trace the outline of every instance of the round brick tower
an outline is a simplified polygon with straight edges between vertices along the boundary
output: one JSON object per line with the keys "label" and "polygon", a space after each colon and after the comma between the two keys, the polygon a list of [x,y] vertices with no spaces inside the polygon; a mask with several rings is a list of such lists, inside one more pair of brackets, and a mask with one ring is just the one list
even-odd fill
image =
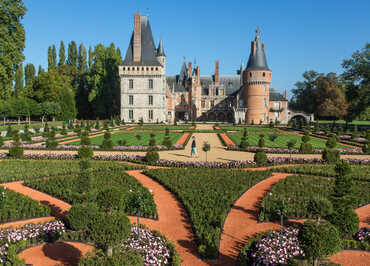
{"label": "round brick tower", "polygon": [[244,101],[246,108],[247,106],[246,120],[248,124],[259,124],[261,120],[263,124],[269,123],[269,94],[272,72],[268,67],[265,52],[265,47],[261,40],[259,28],[258,30],[257,28],[255,40],[251,42],[251,51],[247,66],[243,73],[244,85]]}

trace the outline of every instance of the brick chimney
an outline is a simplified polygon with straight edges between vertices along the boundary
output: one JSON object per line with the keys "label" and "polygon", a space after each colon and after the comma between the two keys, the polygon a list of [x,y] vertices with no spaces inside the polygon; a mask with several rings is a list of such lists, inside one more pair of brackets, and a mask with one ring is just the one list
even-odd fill
{"label": "brick chimney", "polygon": [[192,63],[190,62],[188,62],[188,76],[191,77],[192,77]]}
{"label": "brick chimney", "polygon": [[134,15],[134,29],[133,48],[133,61],[136,62],[140,62],[141,60],[141,15],[137,13],[135,14]]}
{"label": "brick chimney", "polygon": [[219,85],[219,63],[218,59],[215,63],[215,73],[214,77],[215,81],[215,85]]}
{"label": "brick chimney", "polygon": [[200,68],[198,65],[197,70],[197,85],[200,86],[201,85],[200,76]]}

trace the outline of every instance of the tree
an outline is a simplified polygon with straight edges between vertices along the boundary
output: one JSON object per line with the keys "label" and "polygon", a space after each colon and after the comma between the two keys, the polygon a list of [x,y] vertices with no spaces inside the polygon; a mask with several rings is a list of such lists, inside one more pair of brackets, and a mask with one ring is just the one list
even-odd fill
{"label": "tree", "polygon": [[52,67],[56,67],[57,63],[56,52],[56,48],[54,44],[52,47]]}
{"label": "tree", "polygon": [[344,90],[338,86],[338,80],[335,73],[330,73],[325,76],[320,74],[316,81],[316,89],[314,94],[315,96],[317,108],[315,111],[316,114],[321,117],[328,117],[338,119],[344,117],[347,113],[348,105],[346,101],[345,94]]}
{"label": "tree", "polygon": [[206,153],[206,161],[208,161],[207,155],[208,151],[212,150],[211,149],[211,146],[210,145],[206,140],[203,144],[202,150]]}
{"label": "tree", "polygon": [[13,86],[13,82],[15,78],[15,71],[24,59],[23,51],[25,47],[25,31],[21,22],[27,10],[22,0],[0,0],[0,32],[1,36],[0,41],[0,99],[7,99],[10,97]]}
{"label": "tree", "polygon": [[15,96],[18,96],[20,94],[24,87],[24,81],[23,66],[21,63],[17,68],[15,78]]}
{"label": "tree", "polygon": [[60,66],[65,64],[66,57],[65,56],[65,46],[63,41],[60,42],[59,53],[59,61],[58,66]]}
{"label": "tree", "polygon": [[68,53],[67,64],[71,66],[77,67],[77,56],[78,58],[77,51],[77,46],[75,41],[71,41],[68,45]]}
{"label": "tree", "polygon": [[93,52],[91,47],[90,45],[88,52],[88,65],[89,69],[91,69],[93,65]]}
{"label": "tree", "polygon": [[304,251],[307,258],[312,260],[314,266],[319,266],[319,260],[340,250],[341,246],[341,240],[338,231],[334,226],[327,222],[317,222],[309,220],[303,224],[298,236],[300,244]]}
{"label": "tree", "polygon": [[78,54],[78,70],[79,70],[81,74],[86,72],[87,70],[87,54],[86,49],[82,43],[81,43],[79,47]]}
{"label": "tree", "polygon": [[51,46],[49,46],[48,49],[48,70],[50,71],[53,66],[52,50]]}
{"label": "tree", "polygon": [[59,115],[56,117],[60,120],[71,120],[76,118],[77,113],[76,109],[76,105],[73,91],[68,88],[67,88],[60,90],[60,91],[57,99],[60,106],[61,111]]}
{"label": "tree", "polygon": [[24,71],[25,71],[25,86],[28,87],[32,86],[32,83],[34,79],[36,74],[36,70],[34,65],[32,64],[26,64]]}
{"label": "tree", "polygon": [[357,51],[353,54],[351,58],[343,61],[342,66],[344,68],[344,72],[342,76],[345,82],[346,95],[349,106],[348,114],[346,118],[347,121],[350,121],[366,111],[370,104],[370,43],[366,43],[365,47],[361,51]]}
{"label": "tree", "polygon": [[241,141],[239,145],[240,148],[245,149],[248,145],[249,144],[248,141],[248,134],[247,129],[244,129],[242,139],[241,137]]}
{"label": "tree", "polygon": [[289,101],[289,106],[291,109],[304,111],[308,113],[314,113],[316,109],[315,102],[311,99],[314,99],[315,89],[315,84],[316,78],[320,75],[316,71],[312,70],[303,73],[304,81],[302,82],[298,82],[295,84],[296,88],[292,90],[293,96],[290,102]]}

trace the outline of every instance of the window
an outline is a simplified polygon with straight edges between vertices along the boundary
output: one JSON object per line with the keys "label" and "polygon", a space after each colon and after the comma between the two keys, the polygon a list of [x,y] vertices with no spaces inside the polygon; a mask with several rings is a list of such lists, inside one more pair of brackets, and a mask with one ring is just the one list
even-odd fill
{"label": "window", "polygon": [[265,72],[263,72],[263,77],[265,77]]}
{"label": "window", "polygon": [[264,107],[267,107],[267,101],[265,97],[264,100]]}
{"label": "window", "polygon": [[149,110],[148,113],[150,121],[151,120],[153,120],[153,110]]}
{"label": "window", "polygon": [[239,106],[240,108],[244,108],[244,103],[243,99],[239,99]]}
{"label": "window", "polygon": [[129,89],[133,89],[133,79],[129,79]]}
{"label": "window", "polygon": [[250,77],[252,77],[252,73],[250,71],[249,75],[250,73]]}
{"label": "window", "polygon": [[215,107],[214,106],[214,100],[212,100],[211,103],[211,108]]}
{"label": "window", "polygon": [[151,95],[149,95],[149,105],[153,105],[153,96]]}
{"label": "window", "polygon": [[265,83],[264,88],[265,93],[266,92],[267,86]]}
{"label": "window", "polygon": [[204,108],[205,108],[205,101],[203,99],[201,102],[201,107]]}
{"label": "window", "polygon": [[123,71],[127,70],[125,69],[127,68],[123,67]]}
{"label": "window", "polygon": [[149,89],[153,89],[153,79],[149,79],[148,82],[148,87]]}
{"label": "window", "polygon": [[133,95],[129,95],[129,105],[133,105],[134,103],[134,96]]}
{"label": "window", "polygon": [[263,121],[262,119],[263,123],[266,119],[266,113],[264,113],[263,117]]}
{"label": "window", "polygon": [[168,117],[171,118],[171,112],[169,110],[168,115]]}
{"label": "window", "polygon": [[219,89],[220,88],[216,87],[216,96],[220,95],[219,94]]}
{"label": "window", "polygon": [[129,110],[129,119],[132,120],[133,120],[133,110]]}

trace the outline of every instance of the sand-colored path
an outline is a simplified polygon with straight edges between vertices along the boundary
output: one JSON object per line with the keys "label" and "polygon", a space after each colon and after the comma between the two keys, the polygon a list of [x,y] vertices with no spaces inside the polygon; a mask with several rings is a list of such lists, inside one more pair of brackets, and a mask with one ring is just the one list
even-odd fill
{"label": "sand-colored path", "polygon": [[26,249],[19,253],[19,259],[25,259],[25,264],[30,264],[36,266],[44,266],[67,265],[77,265],[81,257],[85,255],[85,254],[94,250],[93,246],[82,243],[76,242],[58,242],[54,243],[47,243],[30,248]]}
{"label": "sand-colored path", "polygon": [[370,252],[353,250],[344,250],[337,253],[330,258],[331,261],[335,263],[341,264],[343,266],[369,266],[370,264]]}
{"label": "sand-colored path", "polygon": [[12,222],[0,224],[0,229],[11,228],[19,228],[24,226],[24,225],[32,223],[35,224],[41,223],[41,224],[55,220],[55,217],[49,216],[50,217],[45,217],[28,219]]}
{"label": "sand-colored path", "polygon": [[360,222],[359,226],[360,228],[365,227],[370,227],[370,204],[368,204],[364,206],[355,210],[359,218]]}
{"label": "sand-colored path", "polygon": [[[141,170],[125,171],[143,184],[143,186],[151,190],[152,190],[154,200],[157,207],[158,217],[158,221],[147,219],[140,219],[140,222],[144,224],[153,230],[157,230],[164,234],[168,239],[175,243],[176,249],[183,260],[182,265],[186,266],[203,265],[207,265],[207,263],[203,262],[198,256],[193,234],[191,230],[191,224],[186,212],[180,202],[168,191],[161,185],[152,179],[144,175]],[[130,217],[131,222],[136,222],[136,217]]]}

